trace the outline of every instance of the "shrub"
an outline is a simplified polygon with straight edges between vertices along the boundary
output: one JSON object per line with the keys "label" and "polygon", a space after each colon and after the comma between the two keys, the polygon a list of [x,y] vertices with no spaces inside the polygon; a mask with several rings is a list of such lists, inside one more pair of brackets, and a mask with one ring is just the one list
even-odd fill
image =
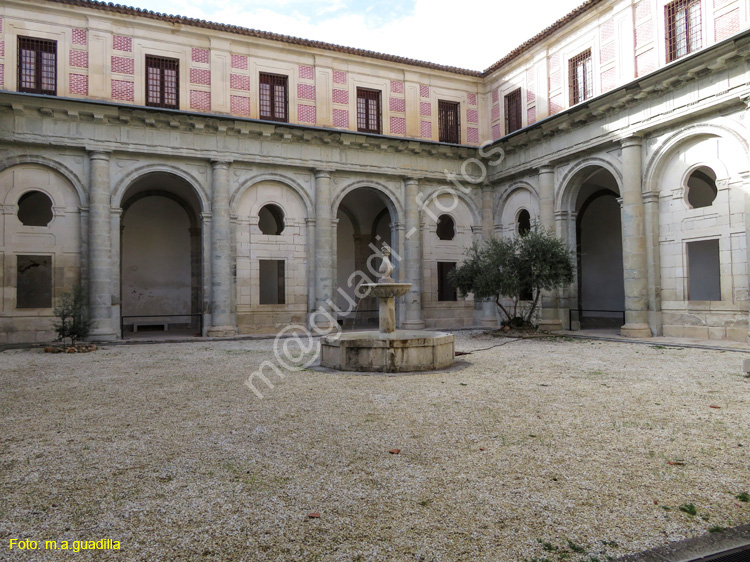
{"label": "shrub", "polygon": [[70,339],[71,345],[75,345],[78,340],[83,339],[89,335],[90,331],[90,323],[86,303],[86,293],[82,286],[76,284],[72,290],[61,295],[59,305],[54,308],[53,313],[59,320],[54,326],[58,336],[57,341],[62,341],[64,345],[66,339]]}

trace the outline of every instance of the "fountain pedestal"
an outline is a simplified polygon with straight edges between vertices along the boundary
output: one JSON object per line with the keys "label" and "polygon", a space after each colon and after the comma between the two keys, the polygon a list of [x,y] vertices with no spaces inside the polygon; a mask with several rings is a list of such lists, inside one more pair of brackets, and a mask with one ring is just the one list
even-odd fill
{"label": "fountain pedestal", "polygon": [[411,287],[411,283],[395,283],[389,278],[385,277],[377,283],[363,285],[371,294],[379,299],[379,331],[350,332],[324,338],[322,343],[321,358],[321,366],[343,371],[382,372],[394,373],[399,372],[430,371],[444,369],[453,365],[455,359],[454,336],[447,333],[411,330],[396,330],[395,298],[406,294]]}

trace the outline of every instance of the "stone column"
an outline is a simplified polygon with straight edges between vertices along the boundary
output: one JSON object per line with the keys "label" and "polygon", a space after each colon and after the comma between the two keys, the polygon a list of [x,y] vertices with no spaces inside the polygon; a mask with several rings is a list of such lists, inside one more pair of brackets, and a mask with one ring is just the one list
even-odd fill
{"label": "stone column", "polygon": [[[494,235],[494,188],[487,184],[482,186],[482,238],[483,242],[489,241]],[[481,315],[479,321],[480,326],[492,328],[498,326],[497,311],[496,312],[497,305],[490,298],[482,302],[481,311]]]}
{"label": "stone column", "polygon": [[405,312],[404,329],[411,330],[419,330],[425,327],[422,312],[422,241],[421,218],[419,204],[417,199],[419,192],[419,180],[414,178],[405,178],[405,199],[404,203],[405,215],[405,224],[404,259],[405,263],[404,272],[404,282],[412,283],[412,287],[405,297]]}
{"label": "stone column", "polygon": [[625,337],[643,338],[652,336],[648,323],[648,282],[645,228],[642,188],[642,139],[638,137],[629,137],[622,142],[622,169],[623,173],[622,190],[622,221],[623,255],[626,323],[621,329],[621,334]]}
{"label": "stone column", "polygon": [[112,309],[112,294],[110,284],[112,259],[111,250],[110,168],[108,152],[93,151],[89,153],[90,167],[89,202],[89,284],[88,288],[91,328],[89,339],[96,341],[109,341],[117,338],[113,328]]}
{"label": "stone column", "polygon": [[208,337],[224,337],[236,334],[236,329],[232,322],[231,305],[231,288],[232,284],[231,261],[231,244],[229,198],[230,187],[229,172],[230,161],[212,161],[212,203],[211,238],[211,326],[207,331]]}
{"label": "stone column", "polygon": [[312,312],[315,310],[316,296],[315,261],[315,248],[316,220],[313,218],[306,218],[307,236],[307,253],[308,299],[308,312]]}
{"label": "stone column", "polygon": [[315,173],[315,285],[316,302],[314,321],[320,330],[330,330],[334,328],[331,324],[332,312],[329,302],[332,302],[333,292],[333,232],[331,198],[331,178],[332,170],[326,169],[317,169]]}
{"label": "stone column", "polygon": [[652,334],[661,335],[663,331],[663,326],[661,310],[661,280],[659,235],[660,231],[659,220],[659,191],[648,191],[643,197],[645,220],[646,251],[648,274],[648,322]]}
{"label": "stone column", "polygon": [[[750,173],[746,172],[741,175],[743,183],[742,184],[742,188],[744,195],[744,205],[745,203],[744,215],[746,238],[746,270],[747,282],[748,284],[746,306],[750,305]],[[750,342],[750,326],[748,326],[748,330],[747,341]]]}
{"label": "stone column", "polygon": [[[554,234],[556,230],[554,207],[555,190],[554,179],[554,168],[550,166],[542,166],[539,170],[540,212],[541,227]],[[563,326],[560,317],[557,291],[544,291],[541,297],[541,309],[539,323],[539,328],[544,331],[552,331],[561,330]]]}

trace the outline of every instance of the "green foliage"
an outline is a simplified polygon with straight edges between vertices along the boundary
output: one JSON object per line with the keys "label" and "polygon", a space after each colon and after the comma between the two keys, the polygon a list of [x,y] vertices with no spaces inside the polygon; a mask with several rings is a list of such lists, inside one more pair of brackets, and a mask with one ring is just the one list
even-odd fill
{"label": "green foliage", "polygon": [[750,494],[747,493],[749,492],[743,492],[736,496],[736,498],[742,502],[746,502],[744,503],[750,502]]}
{"label": "green foliage", "polygon": [[[521,323],[529,326],[542,292],[552,290],[572,282],[574,277],[574,263],[572,254],[562,241],[552,234],[537,226],[528,232],[510,239],[490,239],[482,245],[475,243],[467,252],[467,260],[450,274],[449,280],[463,298],[471,292],[476,299],[493,299],[511,324]],[[522,312],[519,318],[519,306],[523,301],[524,293],[531,291],[532,300],[522,307]],[[513,304],[510,311],[500,301],[504,298],[510,299]]]}
{"label": "green foliage", "polygon": [[57,341],[62,341],[64,345],[66,339],[70,339],[71,345],[75,345],[76,341],[84,338],[88,336],[90,332],[90,324],[86,304],[86,293],[82,286],[76,284],[70,292],[64,293],[60,298],[60,304],[54,308],[53,313],[59,320],[54,326],[58,336]]}
{"label": "green foliage", "polygon": [[678,509],[683,512],[688,514],[689,515],[694,516],[697,514],[697,510],[693,503],[687,503],[682,505],[681,504]]}

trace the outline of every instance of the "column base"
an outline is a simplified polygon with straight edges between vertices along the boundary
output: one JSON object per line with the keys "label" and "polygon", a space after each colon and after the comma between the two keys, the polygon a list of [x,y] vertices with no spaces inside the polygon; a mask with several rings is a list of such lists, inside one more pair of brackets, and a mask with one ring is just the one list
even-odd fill
{"label": "column base", "polygon": [[89,336],[84,339],[87,341],[94,342],[98,342],[115,341],[119,339],[118,335],[113,332],[109,331],[101,330],[103,331],[94,331],[90,332]]}
{"label": "column base", "polygon": [[404,321],[402,324],[402,328],[405,330],[423,330],[426,326],[424,321]]}
{"label": "column base", "polygon": [[216,326],[212,327],[208,327],[206,333],[207,337],[230,337],[236,335],[236,329],[231,326]]}
{"label": "column base", "polygon": [[563,330],[563,325],[561,320],[557,319],[550,319],[548,320],[540,320],[538,326],[538,330],[544,332],[548,332],[559,331]]}
{"label": "column base", "polygon": [[652,334],[651,330],[648,324],[636,323],[638,324],[626,324],[621,327],[621,336],[629,338],[651,338]]}

